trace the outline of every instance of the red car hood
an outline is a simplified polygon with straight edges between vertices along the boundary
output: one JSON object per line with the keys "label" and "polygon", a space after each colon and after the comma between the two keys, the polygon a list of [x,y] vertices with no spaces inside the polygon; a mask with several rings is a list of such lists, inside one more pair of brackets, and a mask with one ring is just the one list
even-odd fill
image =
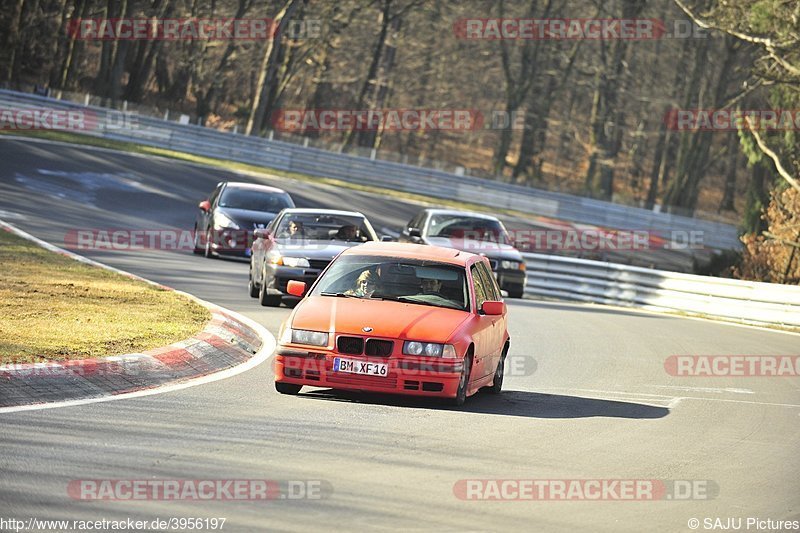
{"label": "red car hood", "polygon": [[[353,298],[314,296],[306,299],[296,308],[291,324],[292,328],[380,337],[410,339],[435,342],[446,342],[455,329],[470,316],[468,312],[451,309],[390,301],[368,300]],[[363,327],[372,327],[372,332],[363,332]]]}

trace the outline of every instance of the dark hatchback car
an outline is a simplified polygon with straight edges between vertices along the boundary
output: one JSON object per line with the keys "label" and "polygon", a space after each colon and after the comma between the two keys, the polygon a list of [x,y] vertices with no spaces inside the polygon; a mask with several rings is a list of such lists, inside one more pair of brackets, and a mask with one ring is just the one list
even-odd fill
{"label": "dark hatchback car", "polygon": [[310,286],[334,258],[345,249],[366,242],[379,240],[367,217],[358,212],[323,209],[307,209],[295,208],[283,210],[265,229],[256,229],[252,251],[248,289],[251,297],[258,298],[261,304],[267,306],[279,306],[287,293],[287,285],[290,280],[302,281]]}
{"label": "dark hatchback car", "polygon": [[507,291],[510,298],[519,298],[523,297],[526,281],[526,265],[520,253],[515,247],[506,229],[500,220],[490,215],[464,211],[440,209],[423,209],[411,220],[402,231],[398,241],[440,246],[454,248],[486,256],[489,260],[493,272],[501,288]]}
{"label": "dark hatchback car", "polygon": [[250,257],[253,239],[253,231],[267,226],[282,209],[294,207],[294,202],[288,193],[282,189],[251,183],[223,181],[218,184],[208,199],[199,202],[199,208],[194,227],[194,252],[208,257],[219,256]]}

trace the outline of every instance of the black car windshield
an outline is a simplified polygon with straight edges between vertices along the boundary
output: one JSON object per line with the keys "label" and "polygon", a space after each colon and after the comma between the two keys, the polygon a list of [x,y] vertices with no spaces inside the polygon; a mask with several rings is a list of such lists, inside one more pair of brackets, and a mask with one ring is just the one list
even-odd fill
{"label": "black car windshield", "polygon": [[227,187],[223,192],[219,202],[219,207],[238,209],[276,213],[285,208],[290,208],[295,206],[288,194],[283,192],[270,192],[247,188]]}
{"label": "black car windshield", "polygon": [[292,240],[339,241],[361,243],[374,240],[372,233],[363,217],[348,215],[338,215],[315,213],[287,213],[281,219],[275,231],[275,237],[279,239]]}
{"label": "black car windshield", "polygon": [[394,258],[383,256],[345,255],[337,259],[319,280],[312,291],[312,295],[332,297],[349,297],[367,299],[392,300],[415,304],[464,310],[469,310],[468,290],[464,268],[433,261]]}
{"label": "black car windshield", "polygon": [[430,219],[427,231],[427,237],[444,237],[454,239],[459,239],[483,241],[505,244],[511,244],[507,232],[501,223],[495,219],[448,214],[433,214]]}

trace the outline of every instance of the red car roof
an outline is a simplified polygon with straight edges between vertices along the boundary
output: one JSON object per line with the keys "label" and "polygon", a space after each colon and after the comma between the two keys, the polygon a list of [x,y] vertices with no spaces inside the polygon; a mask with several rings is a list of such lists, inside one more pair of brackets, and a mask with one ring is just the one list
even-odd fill
{"label": "red car roof", "polygon": [[465,266],[469,260],[474,254],[450,248],[436,246],[389,242],[369,242],[344,251],[342,255],[382,255],[410,259],[421,259],[437,261],[454,265]]}

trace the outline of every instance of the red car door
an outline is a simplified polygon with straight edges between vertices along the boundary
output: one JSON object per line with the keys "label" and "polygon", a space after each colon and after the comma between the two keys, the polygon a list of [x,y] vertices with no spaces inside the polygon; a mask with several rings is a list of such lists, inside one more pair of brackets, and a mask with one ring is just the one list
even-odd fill
{"label": "red car door", "polygon": [[478,269],[478,264],[474,263],[470,269],[470,275],[472,282],[475,305],[474,314],[475,312],[474,325],[472,336],[475,347],[473,361],[473,366],[471,376],[473,380],[481,380],[494,371],[492,366],[493,336],[493,320],[498,317],[483,315],[480,311],[483,302],[489,299],[487,295],[487,288]]}
{"label": "red car door", "polygon": [[[504,316],[494,316],[486,318],[490,318],[492,323],[491,333],[491,362],[487,362],[490,373],[494,373],[501,356],[503,347],[505,340],[505,333],[506,329]],[[497,301],[501,301],[502,297],[495,278],[490,269],[485,263],[482,262],[477,264],[478,271],[484,284],[487,299]]]}

